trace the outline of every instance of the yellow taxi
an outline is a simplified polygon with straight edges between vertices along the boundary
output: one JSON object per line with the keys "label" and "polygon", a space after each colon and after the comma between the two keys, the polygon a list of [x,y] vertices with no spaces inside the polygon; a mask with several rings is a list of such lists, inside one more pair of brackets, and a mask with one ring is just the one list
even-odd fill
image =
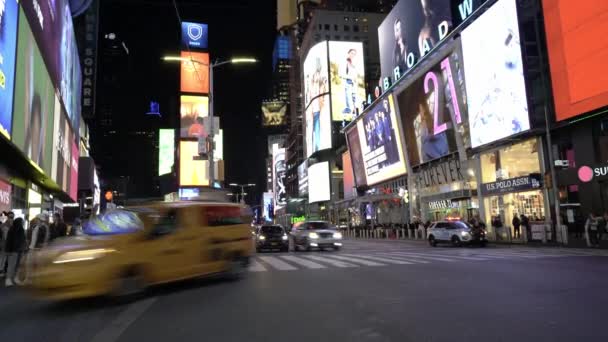
{"label": "yellow taxi", "polygon": [[33,254],[34,268],[31,279],[30,288],[35,295],[47,299],[60,300],[103,295],[121,297],[141,293],[147,286],[220,273],[234,279],[240,278],[245,274],[253,248],[249,224],[251,217],[250,209],[245,206],[229,203],[180,202],[167,203],[163,202],[149,205],[111,211],[91,219],[84,226],[85,235],[72,238],[59,239],[41,251]]}

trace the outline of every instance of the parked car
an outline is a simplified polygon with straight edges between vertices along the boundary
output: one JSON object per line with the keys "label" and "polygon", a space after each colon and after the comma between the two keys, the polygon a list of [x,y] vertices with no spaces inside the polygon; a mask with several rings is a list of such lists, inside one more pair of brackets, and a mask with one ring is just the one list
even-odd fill
{"label": "parked car", "polygon": [[487,243],[486,234],[485,230],[478,228],[476,229],[464,221],[458,220],[448,220],[444,221],[439,221],[432,224],[427,230],[427,239],[430,245],[434,247],[440,242],[450,243],[455,246],[460,246],[464,244],[479,244],[481,247],[485,247]]}
{"label": "parked car", "polygon": [[256,244],[256,251],[260,252],[263,250],[279,250],[283,252],[289,252],[289,241],[287,233],[284,228],[280,225],[264,225],[257,230],[255,238]]}
{"label": "parked car", "polygon": [[294,248],[294,251],[298,251],[302,248],[308,251],[314,248],[317,248],[322,250],[327,249],[339,250],[342,246],[342,234],[334,227],[330,223],[323,221],[308,221],[292,228],[291,234]]}

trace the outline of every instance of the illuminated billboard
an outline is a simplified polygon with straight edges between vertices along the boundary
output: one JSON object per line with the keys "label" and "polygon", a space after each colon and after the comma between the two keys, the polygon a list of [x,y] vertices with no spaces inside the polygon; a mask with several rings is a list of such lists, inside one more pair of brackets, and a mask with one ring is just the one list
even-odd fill
{"label": "illuminated billboard", "polygon": [[182,95],[180,98],[180,138],[195,137],[208,137],[203,122],[203,118],[208,116],[209,112],[209,100],[207,96],[194,96]]}
{"label": "illuminated billboard", "polygon": [[159,129],[159,163],[158,176],[170,173],[174,164],[175,154],[175,129]]}
{"label": "illuminated billboard", "polygon": [[373,185],[406,173],[406,167],[399,124],[392,94],[390,94],[371,107],[350,131],[357,130],[357,134],[347,134],[348,144],[353,162],[362,163],[363,170],[355,170],[356,181],[359,186],[368,185]]}
{"label": "illuminated billboard", "polygon": [[285,148],[279,148],[279,146],[275,144],[273,147],[273,184],[274,202],[274,206],[275,210],[282,208],[286,205],[287,196],[286,192],[285,181],[286,170],[285,157]]}
{"label": "illuminated billboard", "polygon": [[187,49],[187,48],[204,49],[208,49],[208,26],[207,24],[188,22],[182,22],[181,27],[182,31],[181,34],[182,48]]}
{"label": "illuminated billboard", "polygon": [[299,196],[303,196],[308,194],[309,183],[308,176],[308,163],[306,160],[299,165],[297,170],[298,172],[298,176]]}
{"label": "illuminated billboard", "polygon": [[69,193],[71,160],[71,151],[72,143],[76,141],[72,131],[66,114],[62,107],[57,97],[55,103],[53,131],[52,160],[52,164],[50,176],[64,192]]}
{"label": "illuminated billboard", "polygon": [[209,186],[209,166],[208,161],[201,158],[198,153],[198,142],[194,140],[180,140],[179,153],[180,153],[179,160],[179,179],[180,187],[197,186]]}
{"label": "illuminated billboard", "polygon": [[305,115],[305,142],[307,157],[318,151],[331,148],[332,143],[331,128],[331,119],[328,72],[328,61],[327,42],[325,41],[313,46],[309,51],[303,64]]}
{"label": "illuminated billboard", "polygon": [[608,46],[605,42],[608,31],[608,1],[543,0],[543,8],[554,101],[557,121],[565,120],[608,105]]}
{"label": "illuminated billboard", "polygon": [[209,94],[209,53],[181,51],[181,58],[186,59],[181,61],[180,73],[181,77],[180,84],[180,91],[186,93]]}
{"label": "illuminated billboard", "polygon": [[351,121],[356,115],[357,109],[361,107],[362,102],[366,100],[365,81],[364,56],[363,43],[357,42],[329,41],[329,61],[331,92],[332,121]]}
{"label": "illuminated billboard", "polygon": [[261,107],[262,111],[262,126],[279,126],[287,124],[287,114],[286,116],[287,108],[287,103],[280,101],[271,101],[267,102],[264,102]]}
{"label": "illuminated billboard", "polygon": [[430,67],[414,78],[397,97],[405,139],[406,149],[410,165],[415,166],[440,158],[457,151],[456,135],[460,133],[466,146],[470,146],[468,139],[468,119],[466,103],[467,99],[461,54],[457,46],[447,55],[444,55],[432,63]]}
{"label": "illuminated billboard", "polygon": [[395,74],[402,75],[413,66],[448,34],[452,27],[451,8],[451,0],[400,0],[389,13],[378,29],[378,38],[380,54],[381,72],[382,79],[389,78],[396,82]]}
{"label": "illuminated billboard", "polygon": [[4,135],[7,139],[10,139],[12,127],[13,101],[15,78],[16,50],[17,40],[17,22],[19,14],[18,5],[17,1],[13,0],[3,1],[3,9],[0,9],[0,134]]}
{"label": "illuminated billboard", "polygon": [[530,126],[528,114],[528,107],[525,84],[516,4],[516,0],[499,0],[466,28],[461,33],[465,77],[466,81],[466,93],[475,95],[468,98],[469,123],[472,147],[477,147],[528,130]]}
{"label": "illuminated billboard", "polygon": [[71,157],[70,178],[69,195],[72,200],[77,201],[78,199],[78,168],[80,153],[77,144],[72,140],[71,153]]}
{"label": "illuminated billboard", "polygon": [[274,200],[274,196],[272,192],[264,192],[263,195],[263,214],[262,214],[266,222],[267,221],[271,221],[274,216],[274,206],[273,202]]}
{"label": "illuminated billboard", "polygon": [[343,183],[344,199],[348,199],[356,197],[357,193],[355,187],[355,183],[352,164],[349,150],[342,154],[343,178]]}
{"label": "illuminated billboard", "polygon": [[223,129],[219,129],[217,134],[215,134],[214,139],[215,148],[214,151],[214,160],[219,161],[217,160],[222,160],[224,159],[223,140]]}
{"label": "illuminated billboard", "polygon": [[329,201],[331,197],[330,184],[329,162],[322,162],[316,164],[310,165],[308,168],[309,181],[308,202],[313,203],[325,201]]}

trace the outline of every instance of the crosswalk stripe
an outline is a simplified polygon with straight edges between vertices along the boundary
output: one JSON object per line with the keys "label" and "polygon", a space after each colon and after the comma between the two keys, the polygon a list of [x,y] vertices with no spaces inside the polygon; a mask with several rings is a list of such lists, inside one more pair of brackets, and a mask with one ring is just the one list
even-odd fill
{"label": "crosswalk stripe", "polygon": [[[414,262],[406,261],[403,260],[398,258],[392,257],[381,257],[365,255],[350,254],[346,254],[342,253],[341,255],[357,257],[357,258],[361,258],[365,259],[378,261],[393,264],[398,264],[405,265],[405,264],[409,265],[414,264]],[[423,263],[430,263],[427,261],[423,261]]]}
{"label": "crosswalk stripe", "polygon": [[358,267],[358,265],[353,264],[345,262],[329,259],[327,258],[314,255],[305,255],[306,258],[326,263],[331,265],[334,266],[342,268],[349,267]]}
{"label": "crosswalk stripe", "polygon": [[436,256],[431,256],[416,254],[407,253],[399,252],[392,252],[388,254],[395,255],[397,255],[412,258],[417,258],[433,260],[440,261],[450,262],[454,262],[457,260],[450,259],[444,258],[446,257]]}
{"label": "crosswalk stripe", "polygon": [[460,255],[470,257],[477,257],[495,259],[509,259],[509,257],[508,256],[490,255],[492,254],[482,253],[475,253],[471,254],[458,254]]}
{"label": "crosswalk stripe", "polygon": [[407,257],[391,255],[387,253],[379,253],[376,255],[380,255],[382,257],[393,259],[412,264],[427,264],[431,262],[423,259],[412,257]]}
{"label": "crosswalk stripe", "polygon": [[260,272],[267,271],[265,267],[255,259],[252,259],[250,264],[249,267],[249,271],[252,272]]}
{"label": "crosswalk stripe", "polygon": [[313,269],[317,269],[326,268],[325,266],[302,258],[294,256],[282,256],[280,257],[291,262],[307,268]]}
{"label": "crosswalk stripe", "polygon": [[334,259],[338,259],[360,264],[367,266],[386,266],[386,264],[384,264],[372,261],[362,259],[353,257],[342,256],[338,255],[333,255],[329,256],[326,256]]}
{"label": "crosswalk stripe", "polygon": [[276,269],[283,271],[296,270],[297,268],[275,257],[267,256],[260,256],[259,258],[264,262]]}
{"label": "crosswalk stripe", "polygon": [[436,252],[430,253],[424,253],[404,252],[397,252],[395,253],[400,253],[412,255],[429,256],[433,256],[437,255],[454,258],[467,260],[474,261],[483,261],[488,259],[480,258],[463,256],[455,255],[457,254],[441,253],[434,253]]}

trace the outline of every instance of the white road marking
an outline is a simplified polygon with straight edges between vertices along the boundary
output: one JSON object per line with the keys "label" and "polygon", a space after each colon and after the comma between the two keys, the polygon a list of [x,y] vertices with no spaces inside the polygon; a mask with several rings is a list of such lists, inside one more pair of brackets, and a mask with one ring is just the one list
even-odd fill
{"label": "white road marking", "polygon": [[430,263],[430,261],[409,257],[401,257],[389,254],[390,253],[379,253],[376,255],[379,255],[383,257],[383,258],[387,258],[404,262],[410,264],[416,264],[420,263],[422,264],[426,264]]}
{"label": "white road marking", "polygon": [[400,252],[391,252],[390,255],[395,255],[412,258],[416,258],[433,260],[438,261],[453,262],[457,261],[456,260],[443,257],[439,256],[429,256],[425,255],[408,253]]}
{"label": "white road marking", "polygon": [[131,304],[108,325],[91,339],[91,342],[112,342],[117,341],[130,325],[132,324],[141,316],[156,302],[157,298],[154,297]]}
{"label": "white road marking", "polygon": [[411,255],[428,256],[434,257],[434,256],[438,255],[441,257],[447,257],[460,259],[472,261],[481,261],[488,260],[488,259],[473,257],[461,256],[456,254],[444,253],[433,253],[435,252],[428,253],[424,253],[404,252],[397,252],[400,253],[406,253]]}
{"label": "white road marking", "polygon": [[267,270],[261,263],[254,259],[252,259],[249,267],[249,271],[252,272],[260,272],[267,271]]}
{"label": "white road marking", "polygon": [[[409,265],[413,264],[413,262],[405,261],[401,259],[393,257],[382,257],[366,255],[352,254],[347,254],[341,253],[340,255],[346,256],[350,256],[360,258],[388,263],[393,264]],[[429,263],[426,260],[425,263]]]}
{"label": "white road marking", "polygon": [[326,268],[325,266],[299,257],[293,256],[282,256],[280,257],[291,262],[305,267],[311,269],[319,269]]}
{"label": "white road marking", "polygon": [[269,256],[261,256],[257,258],[261,259],[264,262],[277,269],[283,271],[296,270],[297,268],[275,257]]}
{"label": "white road marking", "polygon": [[384,264],[368,260],[365,260],[360,258],[352,257],[337,255],[333,255],[329,256],[326,256],[331,258],[338,259],[360,264],[367,266],[386,266],[386,264]]}
{"label": "white road marking", "polygon": [[342,268],[349,267],[358,267],[358,265],[356,265],[340,261],[338,261],[319,256],[315,255],[307,255],[303,257],[310,259],[318,261],[329,264],[333,266],[334,266]]}

